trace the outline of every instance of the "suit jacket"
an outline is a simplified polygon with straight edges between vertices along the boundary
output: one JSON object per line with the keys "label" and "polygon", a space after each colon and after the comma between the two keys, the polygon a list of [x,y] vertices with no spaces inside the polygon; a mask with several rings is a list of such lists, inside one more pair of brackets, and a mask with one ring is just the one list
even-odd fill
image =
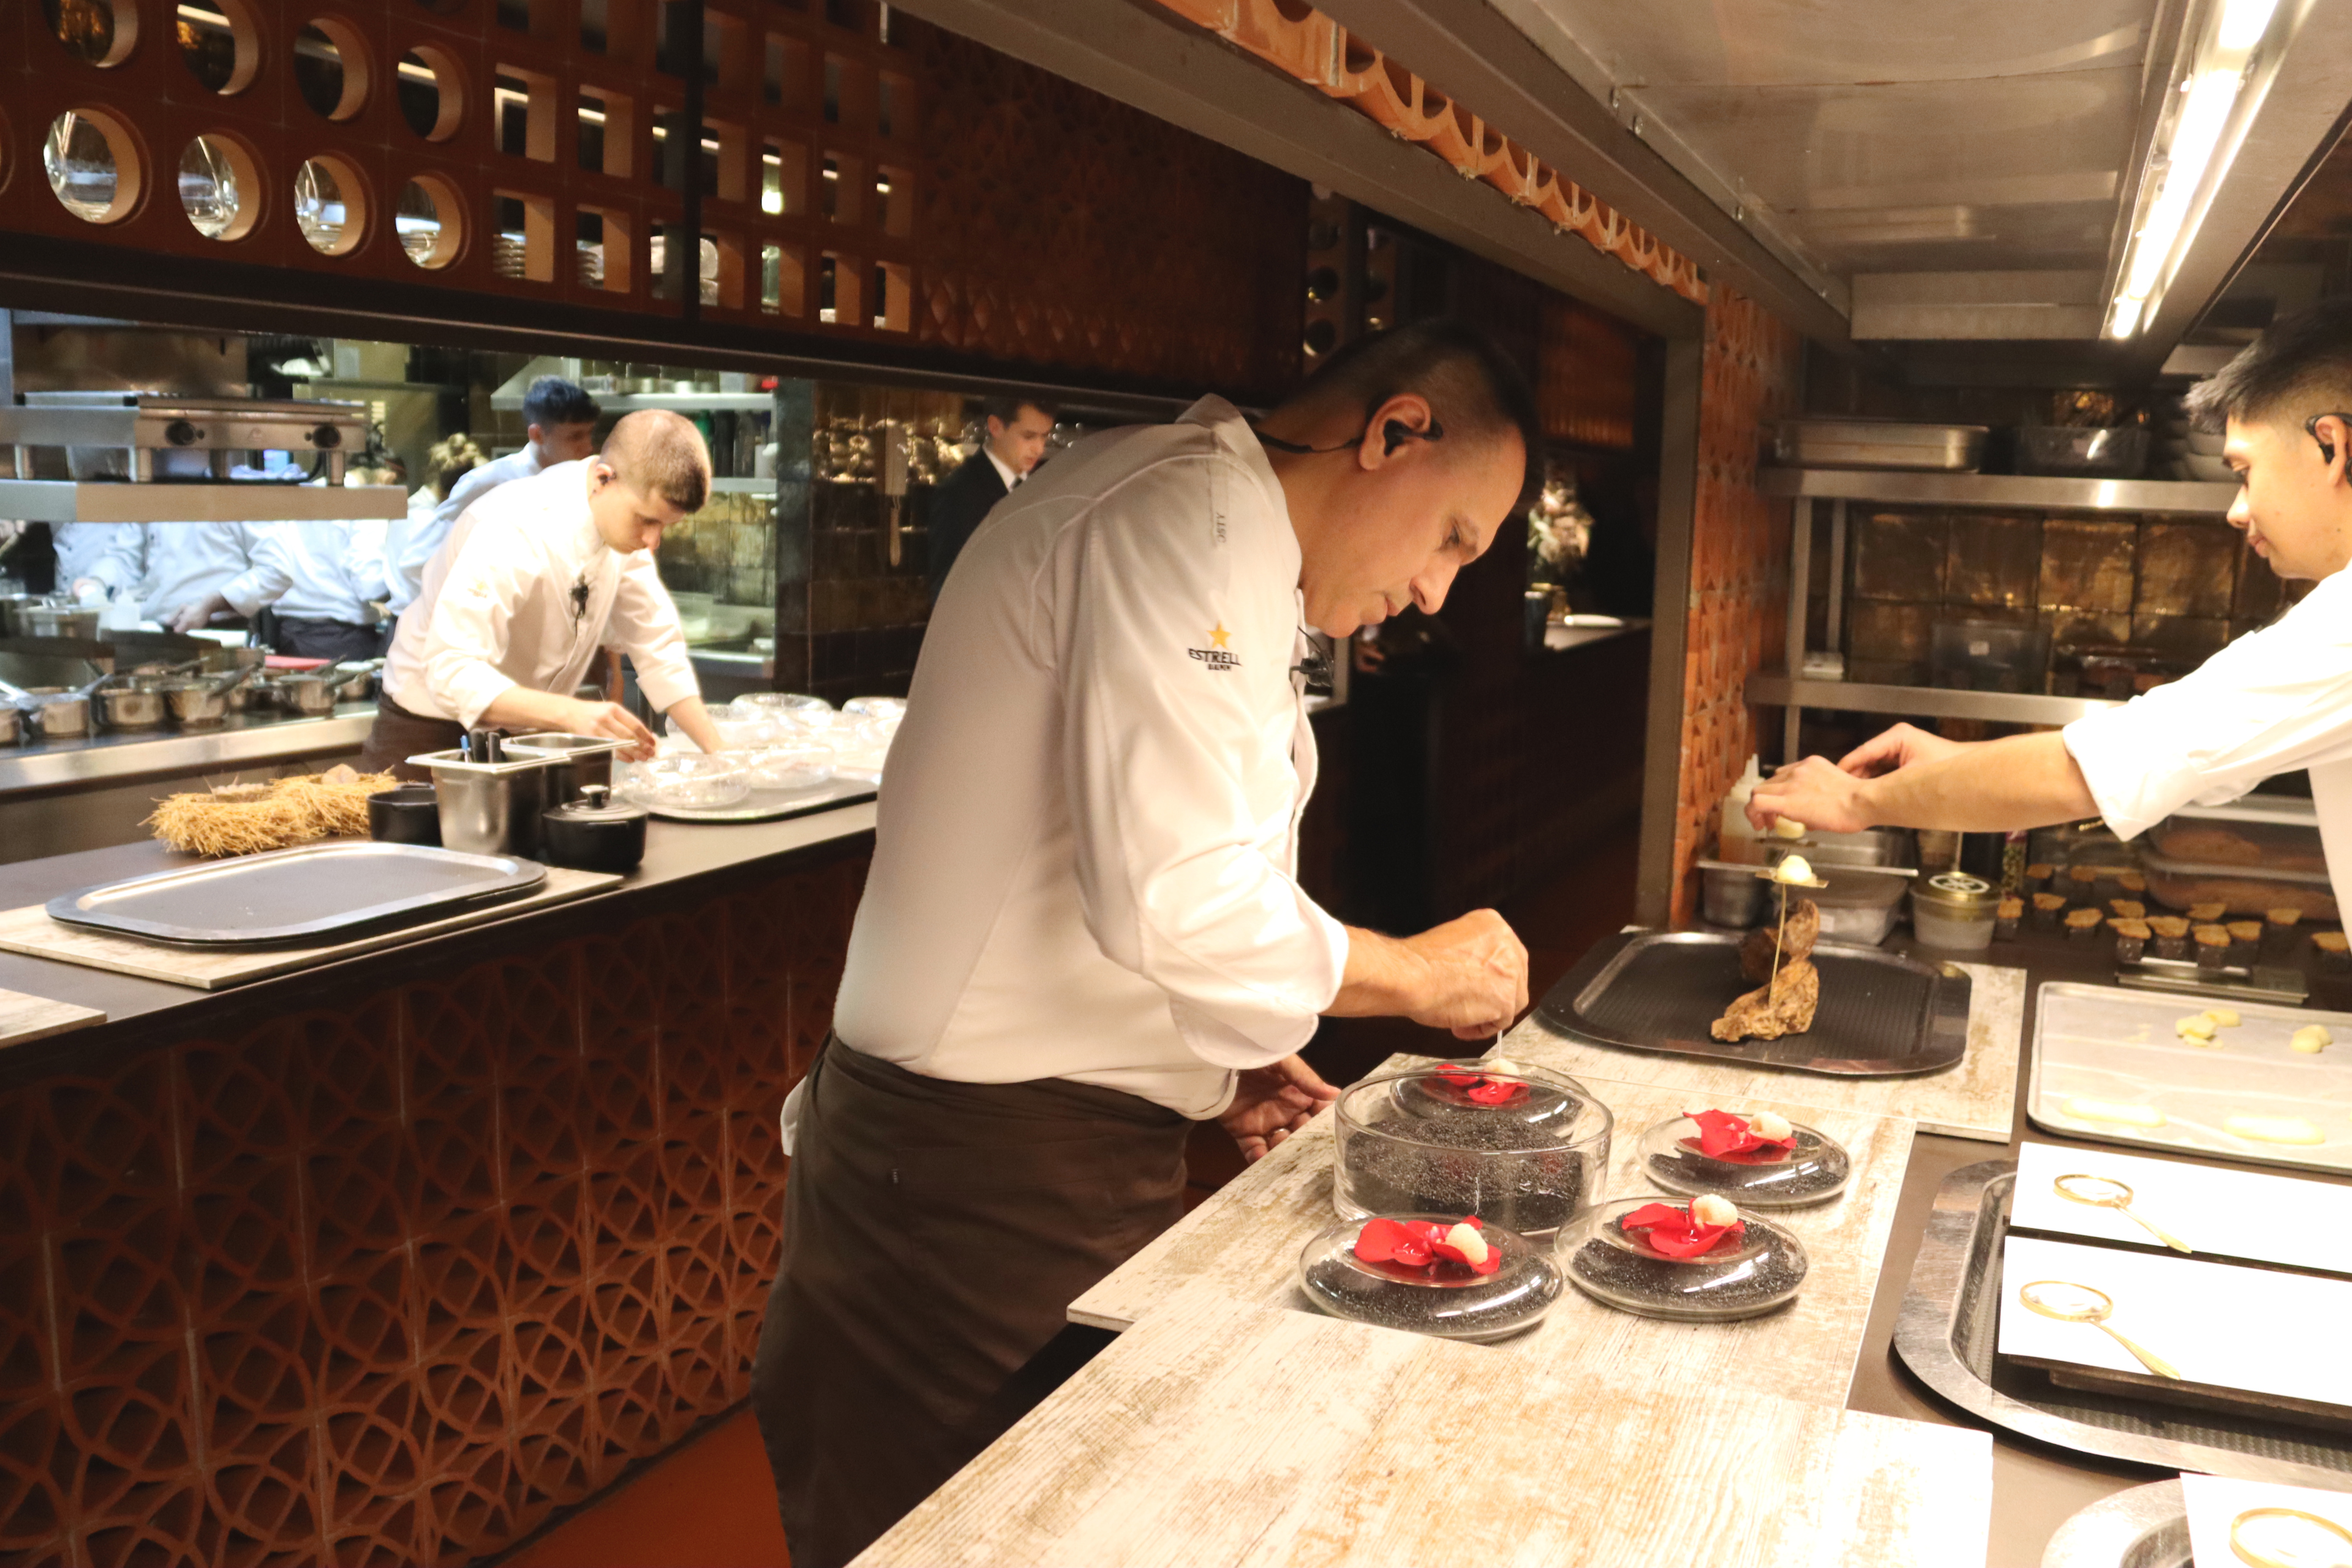
{"label": "suit jacket", "polygon": [[928,514],[928,564],[930,595],[935,603],[949,572],[966,543],[994,505],[1009,492],[983,448],[971,456],[932,491]]}

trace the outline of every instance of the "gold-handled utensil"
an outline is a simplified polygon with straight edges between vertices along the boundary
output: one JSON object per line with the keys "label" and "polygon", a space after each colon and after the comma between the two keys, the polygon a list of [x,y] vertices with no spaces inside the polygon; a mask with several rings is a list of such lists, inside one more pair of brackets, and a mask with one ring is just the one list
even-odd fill
{"label": "gold-handled utensil", "polygon": [[2125,1215],[2168,1247],[2184,1254],[2192,1254],[2193,1249],[2182,1241],[2130,1209],[2135,1191],[2126,1184],[2110,1178],[2083,1173],[2069,1173],[2056,1177],[2053,1184],[2059,1197],[2082,1205],[2113,1209]]}
{"label": "gold-handled utensil", "polygon": [[2028,1310],[2053,1320],[2090,1324],[2102,1330],[2139,1361],[2153,1374],[2179,1381],[2182,1375],[2172,1364],[2118,1332],[2106,1321],[2116,1308],[2112,1298],[2097,1289],[2072,1282],[2042,1279],[2020,1287],[2019,1299]]}
{"label": "gold-handled utensil", "polygon": [[2352,1531],[2335,1521],[2295,1508],[2264,1507],[2246,1510],[2233,1518],[2229,1539],[2234,1556],[2253,1568],[2352,1568]]}

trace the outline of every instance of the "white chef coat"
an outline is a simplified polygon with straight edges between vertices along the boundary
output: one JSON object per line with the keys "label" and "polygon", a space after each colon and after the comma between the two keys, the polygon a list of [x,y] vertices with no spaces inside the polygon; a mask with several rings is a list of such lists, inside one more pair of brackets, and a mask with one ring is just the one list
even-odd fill
{"label": "white chef coat", "polygon": [[428,564],[467,509],[475,501],[499,485],[536,476],[542,471],[534,445],[527,444],[518,451],[483,464],[461,476],[427,518],[418,521],[413,506],[410,524],[390,574],[391,599],[387,603],[391,614],[400,615],[418,597]]}
{"label": "white chef coat", "polygon": [[2306,767],[2338,905],[2352,912],[2352,571],[2341,571],[2324,580],[2274,624],[2234,640],[2189,676],[2067,725],[2063,734],[2108,826],[2122,837],[2133,837],[2184,805],[2226,805],[2273,774]]}
{"label": "white chef coat", "polygon": [[[69,593],[75,581],[92,577],[98,563],[127,539],[136,546],[142,525],[128,523],[76,523],[51,524],[52,540],[56,557],[56,588],[58,593]],[[124,586],[134,586],[143,575],[143,551],[140,560]]]}
{"label": "white chef coat", "polygon": [[851,939],[834,1021],[844,1044],[929,1077],[978,1083],[1062,1078],[1129,1092],[1200,1119],[1230,1103],[1235,1070],[1270,1064],[1303,1047],[1340,986],[1349,939],[1297,883],[1297,825],[1316,774],[1316,752],[1299,681],[1301,556],[1279,485],[1256,440],[1232,405],[1207,397],[1174,424],[1110,432],[1079,442],[992,511],[961,556],[932,616],[880,795],[876,853]]}
{"label": "white chef coat", "polygon": [[264,547],[271,524],[182,521],[142,524],[133,535],[119,536],[88,574],[118,593],[136,589],[143,619],[163,624],[183,608],[217,592],[237,615],[250,616],[280,596],[288,581],[281,565],[267,558]]}
{"label": "white chef coat", "polygon": [[514,685],[570,696],[601,647],[616,647],[632,658],[640,689],[659,710],[699,693],[676,607],[659,580],[651,552],[615,553],[597,532],[587,501],[588,464],[574,460],[496,489],[467,510],[427,568],[420,595],[400,618],[385,673],[385,689],[397,706],[420,717],[453,719],[472,729],[486,707]]}
{"label": "white chef coat", "polygon": [[268,532],[258,562],[268,574],[283,581],[273,605],[279,616],[371,626],[375,618],[366,607],[370,601],[383,601],[388,590],[384,549],[387,523],[382,520],[280,521],[265,525]]}

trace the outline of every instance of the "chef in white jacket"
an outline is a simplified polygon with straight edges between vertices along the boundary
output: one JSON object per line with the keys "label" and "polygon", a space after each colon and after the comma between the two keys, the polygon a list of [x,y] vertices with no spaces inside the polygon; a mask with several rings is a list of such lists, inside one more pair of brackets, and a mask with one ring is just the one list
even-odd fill
{"label": "chef in white jacket", "polygon": [[1061,1326],[1066,1303],[1178,1216],[1188,1128],[1213,1117],[1255,1158],[1337,1095],[1298,1057],[1323,1014],[1398,1014],[1476,1039],[1507,1026],[1526,1003],[1526,952],[1492,910],[1401,941],[1342,926],[1297,880],[1298,822],[1317,769],[1300,674],[1307,626],[1340,638],[1412,603],[1429,611],[1527,499],[1537,436],[1532,398],[1516,370],[1475,332],[1426,322],[1352,344],[1255,431],[1229,403],[1204,397],[1174,424],[1109,432],[1075,446],[996,508],[970,540],[931,618],[878,808],[877,846],[824,1052],[784,1113],[794,1168],[785,1198],[783,1254],[755,1365],[754,1397],[795,1565],[842,1563],[988,1441],[991,1400]]}
{"label": "chef in white jacket", "polygon": [[287,581],[282,566],[265,558],[272,525],[267,523],[178,521],[150,523],[124,530],[89,569],[83,582],[97,582],[113,595],[137,594],[142,618],[179,633],[200,629],[221,618],[249,617],[277,599]]}
{"label": "chef in white jacket", "polygon": [[456,479],[427,517],[410,521],[390,570],[390,613],[401,616],[421,591],[426,569],[467,509],[499,485],[535,476],[551,466],[584,459],[595,450],[593,433],[601,410],[594,399],[577,384],[554,375],[537,377],[525,391],[522,411],[527,423],[527,442],[517,451],[474,467]]}
{"label": "chef in white jacket", "polygon": [[667,411],[642,411],[619,420],[597,458],[562,464],[494,489],[467,509],[426,572],[421,593],[399,619],[363,765],[415,776],[406,757],[457,747],[464,731],[480,727],[562,731],[631,741],[630,757],[650,755],[655,737],[625,707],[572,696],[601,651],[612,647],[631,658],[640,691],[707,752],[719,750],[719,738],[700,698],[676,607],[661,584],[653,557],[664,529],[702,506],[710,488],[709,451],[692,423]]}
{"label": "chef in white jacket", "polygon": [[2118,836],[2130,839],[2186,804],[2224,805],[2275,773],[2306,768],[2338,906],[2352,911],[2352,300],[2335,299],[2279,321],[2219,374],[2189,393],[2189,408],[2202,425],[2226,432],[2222,456],[2242,483],[2228,519],[2279,576],[2316,585],[2269,626],[2239,637],[2188,676],[2056,731],[1961,744],[1900,724],[1834,763],[1817,756],[1783,768],[1752,793],[1749,815],[1760,827],[1781,816],[1837,832],[1884,825],[1976,831],[2012,829],[2101,816]]}

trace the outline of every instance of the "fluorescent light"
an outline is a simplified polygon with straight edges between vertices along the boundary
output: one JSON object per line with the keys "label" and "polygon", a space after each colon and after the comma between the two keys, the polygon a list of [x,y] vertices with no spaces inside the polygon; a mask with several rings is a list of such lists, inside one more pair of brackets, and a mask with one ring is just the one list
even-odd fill
{"label": "fluorescent light", "polygon": [[2222,14],[2217,41],[2221,49],[2233,51],[2249,51],[2259,42],[2266,31],[2276,6],[2276,0],[2231,0]]}
{"label": "fluorescent light", "polygon": [[2144,306],[2145,300],[2120,295],[2114,302],[2108,325],[2109,335],[2116,339],[2127,339],[2136,331]]}

